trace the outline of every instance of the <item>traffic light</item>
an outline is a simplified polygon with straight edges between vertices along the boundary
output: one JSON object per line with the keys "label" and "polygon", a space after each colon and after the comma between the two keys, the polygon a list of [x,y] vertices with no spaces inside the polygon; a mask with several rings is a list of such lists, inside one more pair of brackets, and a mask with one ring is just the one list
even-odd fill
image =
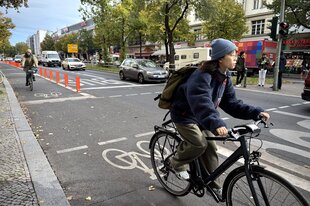
{"label": "traffic light", "polygon": [[280,33],[281,37],[285,37],[284,38],[288,36],[289,30],[289,24],[285,22],[281,22],[279,25],[279,35]]}
{"label": "traffic light", "polygon": [[271,23],[271,25],[267,27],[271,31],[268,35],[270,36],[273,41],[277,41],[277,33],[278,17],[276,16],[274,17],[270,20],[267,21]]}

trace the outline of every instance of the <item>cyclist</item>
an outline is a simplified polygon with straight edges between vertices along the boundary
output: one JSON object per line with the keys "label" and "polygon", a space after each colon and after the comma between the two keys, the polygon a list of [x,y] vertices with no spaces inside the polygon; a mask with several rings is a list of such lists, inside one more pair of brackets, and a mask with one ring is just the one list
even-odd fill
{"label": "cyclist", "polygon": [[[27,49],[27,50],[22,59],[22,60],[21,64],[23,69],[26,73],[26,85],[24,86],[29,86],[28,77],[29,79],[30,73],[27,71],[30,69],[34,67],[38,67],[38,62],[37,58],[33,55],[31,49]],[[33,81],[35,81],[35,77],[33,75]]]}
{"label": "cyclist", "polygon": [[[175,124],[178,131],[184,140],[179,146],[175,155],[169,161],[171,166],[175,171],[176,175],[183,179],[190,179],[189,175],[187,171],[188,163],[200,156],[202,157],[209,173],[213,172],[218,167],[218,158],[216,145],[215,141],[207,141],[205,137],[217,135],[220,136],[226,136],[228,132],[225,122],[220,118],[220,114],[217,110],[218,106],[227,113],[236,118],[245,119],[255,119],[262,118],[266,121],[271,117],[263,109],[245,104],[236,98],[234,87],[227,71],[235,68],[237,58],[236,53],[236,46],[229,40],[219,38],[211,42],[211,60],[205,62],[189,77],[187,81],[181,84],[176,91],[173,97],[172,105],[170,110],[172,119]],[[216,181],[209,184],[217,194],[221,194],[221,187]]]}

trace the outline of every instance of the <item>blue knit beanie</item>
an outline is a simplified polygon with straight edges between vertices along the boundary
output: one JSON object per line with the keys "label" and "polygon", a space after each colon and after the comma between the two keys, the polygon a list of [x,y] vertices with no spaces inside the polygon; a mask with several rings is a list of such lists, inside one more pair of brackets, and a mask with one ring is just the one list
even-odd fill
{"label": "blue knit beanie", "polygon": [[215,60],[225,56],[225,55],[230,53],[235,50],[237,48],[235,44],[228,40],[220,38],[216,39],[211,42],[212,51],[211,49],[211,60]]}

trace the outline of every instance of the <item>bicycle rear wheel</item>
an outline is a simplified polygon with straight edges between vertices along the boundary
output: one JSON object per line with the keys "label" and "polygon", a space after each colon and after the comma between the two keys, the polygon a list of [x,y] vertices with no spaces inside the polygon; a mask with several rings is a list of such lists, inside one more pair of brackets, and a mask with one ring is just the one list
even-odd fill
{"label": "bicycle rear wheel", "polygon": [[33,75],[32,73],[28,79],[29,84],[31,92],[32,90],[33,92]]}
{"label": "bicycle rear wheel", "polygon": [[[299,192],[288,182],[284,179],[276,174],[264,169],[260,167],[252,167],[252,179],[253,185],[257,194],[260,206],[304,206],[309,205]],[[226,206],[242,206],[255,205],[254,200],[252,196],[244,170],[240,170],[232,179],[228,185],[227,191],[226,202]]]}
{"label": "bicycle rear wheel", "polygon": [[166,158],[169,157],[175,153],[180,140],[177,136],[168,133],[162,132],[158,132],[154,134],[150,147],[151,160],[153,169],[156,176],[161,185],[170,193],[176,196],[183,196],[189,193],[191,186],[189,181],[183,180],[177,177],[174,172],[170,170],[167,164]]}

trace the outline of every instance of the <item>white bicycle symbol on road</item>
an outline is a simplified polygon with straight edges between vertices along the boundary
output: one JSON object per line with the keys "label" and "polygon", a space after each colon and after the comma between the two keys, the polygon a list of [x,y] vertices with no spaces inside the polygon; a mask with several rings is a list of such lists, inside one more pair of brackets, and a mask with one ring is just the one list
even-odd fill
{"label": "white bicycle symbol on road", "polygon": [[37,93],[33,95],[36,97],[42,97],[47,98],[58,97],[62,95],[62,93],[60,92],[50,92],[49,94],[43,93]]}
{"label": "white bicycle symbol on road", "polygon": [[[148,167],[142,160],[140,157],[150,159],[150,153],[148,150],[144,149],[142,145],[145,144],[147,149],[150,141],[138,141],[136,144],[138,148],[142,153],[137,152],[133,151],[127,152],[119,149],[111,148],[104,150],[102,153],[103,158],[110,164],[117,168],[124,169],[128,170],[137,168],[138,169],[142,170],[144,172],[149,174],[151,179],[155,181],[156,177],[152,168],[153,167]],[[164,149],[168,151],[167,152],[166,155],[170,153],[167,148]],[[160,155],[159,151],[156,151],[157,154]],[[123,164],[118,164],[121,162],[125,163]],[[110,155],[107,153],[111,153]],[[119,162],[119,163],[115,163],[115,162]]]}

